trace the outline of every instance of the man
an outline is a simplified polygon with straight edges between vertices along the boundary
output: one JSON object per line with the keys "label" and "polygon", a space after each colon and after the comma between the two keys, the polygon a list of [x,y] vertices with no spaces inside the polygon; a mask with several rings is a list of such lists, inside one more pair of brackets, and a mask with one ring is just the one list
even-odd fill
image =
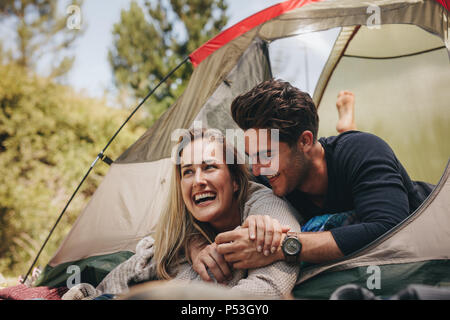
{"label": "man", "polygon": [[[380,138],[368,133],[342,130],[346,127],[356,128],[352,115],[344,121],[343,126],[337,126],[338,131],[346,131],[338,136],[317,139],[318,125],[319,121],[316,108],[310,96],[286,82],[271,79],[262,83],[247,93],[235,98],[231,107],[233,119],[246,133],[263,129],[279,129],[279,148],[262,150],[258,147],[257,153],[248,155],[258,161],[252,168],[254,176],[259,176],[263,167],[279,167],[277,171],[266,175],[274,193],[287,199],[300,213],[305,220],[324,214],[334,214],[353,210],[359,222],[320,232],[305,232],[292,235],[283,234],[283,243],[270,256],[260,253],[244,228],[220,234],[216,239],[217,251],[235,268],[254,268],[285,259],[292,262],[302,261],[316,263],[333,260],[349,254],[365,246],[398,224],[417,208],[431,191],[431,186],[420,182],[413,182],[389,146]],[[259,155],[266,154],[279,161],[275,166],[271,163],[259,164]],[[348,100],[343,108],[338,104],[338,112],[348,115]],[[351,107],[353,96],[343,93],[343,99],[349,98]],[[267,136],[268,144],[270,148],[270,136]],[[251,149],[246,144],[246,151]]]}

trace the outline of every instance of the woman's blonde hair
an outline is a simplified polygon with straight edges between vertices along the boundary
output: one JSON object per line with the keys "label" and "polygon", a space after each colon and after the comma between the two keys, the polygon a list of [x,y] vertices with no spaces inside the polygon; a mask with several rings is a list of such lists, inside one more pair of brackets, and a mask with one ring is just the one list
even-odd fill
{"label": "woman's blonde hair", "polygon": [[[176,161],[172,175],[169,193],[168,204],[159,219],[155,234],[155,252],[153,258],[157,267],[157,274],[160,279],[170,279],[174,276],[173,269],[187,258],[189,262],[188,247],[194,237],[202,237],[210,243],[214,242],[216,234],[212,227],[207,223],[201,222],[195,219],[187,209],[182,197],[181,186],[181,168],[180,161]],[[226,157],[227,152],[233,155],[233,163],[226,163],[232,179],[238,184],[238,189],[235,193],[235,198],[239,206],[241,217],[243,208],[247,197],[249,182],[249,172],[246,166],[240,158],[236,149],[226,144],[224,136],[216,131],[202,129],[200,133],[191,130],[183,135],[178,143],[176,156],[181,158],[181,153],[188,143],[192,142],[196,139],[209,139],[214,135],[214,141],[222,143],[223,147],[223,156]],[[213,135],[209,134],[213,131]]]}

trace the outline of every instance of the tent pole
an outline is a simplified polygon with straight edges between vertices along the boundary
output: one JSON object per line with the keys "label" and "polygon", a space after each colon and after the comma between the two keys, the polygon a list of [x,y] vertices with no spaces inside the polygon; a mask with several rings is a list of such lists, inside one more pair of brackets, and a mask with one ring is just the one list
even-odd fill
{"label": "tent pole", "polygon": [[84,182],[99,159],[102,159],[106,150],[122,129],[126,124],[134,115],[138,110],[154,92],[158,89],[160,85],[167,81],[167,79],[183,65],[189,60],[189,56],[187,56],[158,83],[137,106],[131,113],[115,133],[95,159],[79,184],[66,204],[49,233],[43,244],[37,254],[35,258],[27,272],[22,282],[24,284],[37,261],[44,248],[49,240],[56,227],[60,221],[66,210],[81,186]]}

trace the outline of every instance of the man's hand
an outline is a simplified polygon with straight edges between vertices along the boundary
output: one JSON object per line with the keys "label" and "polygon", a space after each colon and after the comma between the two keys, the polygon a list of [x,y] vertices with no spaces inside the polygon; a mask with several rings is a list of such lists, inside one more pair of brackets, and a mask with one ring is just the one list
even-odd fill
{"label": "man's hand", "polygon": [[193,265],[193,269],[197,272],[204,281],[212,281],[212,280],[207,271],[208,268],[220,284],[231,278],[232,274],[231,270],[229,266],[222,255],[217,252],[217,244],[213,243],[197,249],[196,251],[191,248],[191,257]]}
{"label": "man's hand", "polygon": [[243,228],[248,228],[250,240],[256,240],[256,246],[258,253],[264,253],[267,257],[270,253],[274,253],[281,244],[282,234],[288,232],[291,228],[288,226],[282,226],[277,220],[273,218],[268,215],[249,215],[242,225]]}
{"label": "man's hand", "polygon": [[216,237],[215,242],[217,245],[217,252],[223,255],[226,261],[232,264],[233,268],[238,269],[252,269],[266,266],[274,262],[282,259],[278,253],[281,250],[277,250],[277,254],[272,254],[267,256],[257,251],[257,243],[249,238],[249,230],[246,228],[240,228],[235,230],[222,233]]}

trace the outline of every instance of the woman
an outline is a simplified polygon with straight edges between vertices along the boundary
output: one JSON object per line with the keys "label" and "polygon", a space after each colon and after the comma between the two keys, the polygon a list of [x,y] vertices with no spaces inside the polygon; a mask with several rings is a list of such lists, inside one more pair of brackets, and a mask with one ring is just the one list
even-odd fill
{"label": "woman", "polygon": [[[237,151],[227,146],[222,136],[215,132],[204,130],[200,132],[191,131],[183,136],[176,150],[176,163],[172,177],[170,194],[167,208],[161,215],[154,237],[146,237],[138,244],[135,255],[117,267],[102,281],[93,294],[97,295],[102,293],[115,294],[126,292],[130,284],[151,280],[202,280],[192,267],[188,252],[193,241],[206,241],[213,244],[216,234],[238,228],[249,215],[267,215],[285,225],[289,225],[292,231],[300,231],[300,227],[290,207],[281,199],[273,195],[271,190],[259,184],[249,181],[249,175],[246,166],[239,161]],[[236,296],[247,293],[253,296],[266,296],[279,297],[289,294],[295,285],[299,267],[289,265],[284,262],[277,262],[266,267],[248,270],[229,270],[231,277],[225,286],[236,292]],[[225,165],[226,154],[232,155],[233,162]]]}

